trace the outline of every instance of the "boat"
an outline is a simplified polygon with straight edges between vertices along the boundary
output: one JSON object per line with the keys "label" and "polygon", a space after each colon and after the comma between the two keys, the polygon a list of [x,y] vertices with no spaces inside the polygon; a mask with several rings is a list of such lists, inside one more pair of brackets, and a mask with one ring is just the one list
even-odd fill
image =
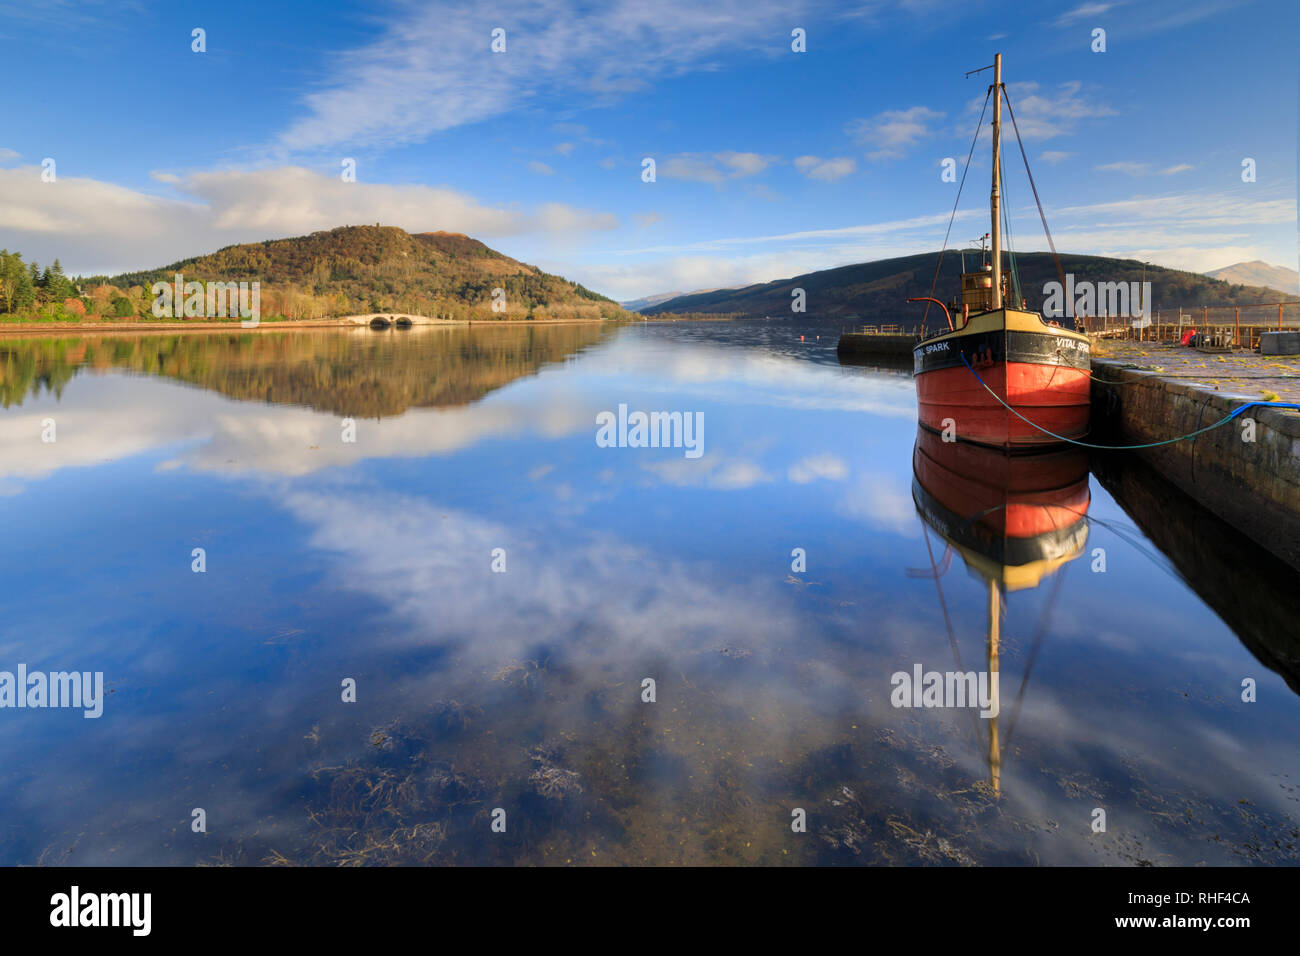
{"label": "boat", "polygon": [[1087,540],[1087,514],[1090,503],[1088,452],[1072,447],[1039,448],[1027,454],[1012,454],[971,443],[945,442],[940,435],[919,427],[913,454],[913,500],[923,521],[953,547],[972,571],[1009,592],[1033,588],[1067,562],[1079,556]]}
{"label": "boat", "polygon": [[[1089,458],[1085,449],[1063,446],[1016,453],[969,443],[944,441],[940,435],[919,426],[913,453],[913,500],[921,521],[931,562],[930,569],[909,570],[909,576],[934,577],[959,672],[964,671],[941,583],[955,553],[981,583],[987,602],[984,635],[987,673],[1000,672],[1001,625],[1009,593],[1037,588],[1045,579],[1056,576],[1042,624],[1035,636],[1008,719],[1005,735],[1000,734],[998,712],[1003,709],[999,698],[993,718],[987,720],[989,783],[995,795],[1001,792],[1002,749],[1009,743],[1037,652],[1045,634],[1045,625],[1059,592],[1064,566],[1084,554],[1088,537],[1088,510],[1090,505]],[[937,561],[930,543],[931,530],[944,542],[945,550]]]}
{"label": "boat", "polygon": [[912,350],[920,425],[961,441],[1001,448],[1028,449],[1083,439],[1088,434],[1090,411],[1090,343],[1086,334],[1049,321],[1038,312],[1014,306],[1013,292],[1002,264],[1001,193],[1001,139],[1003,87],[1001,53],[994,58],[992,142],[991,255],[987,267],[961,275],[960,299],[951,309],[932,295],[908,300],[937,303],[943,310],[947,326],[917,340]]}

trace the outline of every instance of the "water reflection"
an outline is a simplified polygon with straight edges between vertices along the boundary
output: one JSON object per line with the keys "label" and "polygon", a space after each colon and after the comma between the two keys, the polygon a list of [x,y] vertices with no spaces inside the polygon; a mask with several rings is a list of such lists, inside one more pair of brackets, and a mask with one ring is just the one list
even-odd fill
{"label": "water reflection", "polygon": [[[1083,552],[1088,537],[1087,512],[1090,500],[1087,453],[1070,448],[1014,454],[957,441],[945,441],[940,435],[919,426],[913,453],[913,499],[927,531],[927,548],[931,562],[929,573],[935,582],[958,672],[965,671],[943,594],[942,580],[955,551],[971,574],[980,579],[987,594],[985,655],[988,674],[1000,674],[999,645],[1007,592],[1036,588]],[[987,724],[990,784],[996,794],[1001,791],[1001,745],[999,738],[1000,700]],[[1040,627],[1033,643],[1016,701],[1020,704],[1046,628]],[[940,559],[935,559],[927,530],[933,530],[946,544]],[[1049,615],[1057,597],[1054,591],[1045,613]],[[1019,707],[1011,714],[1012,727]]]}
{"label": "water reflection", "polygon": [[358,418],[391,417],[413,408],[466,405],[509,383],[588,348],[610,333],[606,326],[588,323],[535,327],[513,324],[477,326],[424,326],[379,332],[363,328],[246,333],[213,332],[0,340],[0,404],[7,409],[45,391],[59,396],[69,380],[78,372],[116,370],[158,376],[208,389],[238,400],[297,406]]}
{"label": "water reflection", "polygon": [[[473,329],[450,334],[318,332],[4,343],[11,406],[0,412],[0,516],[13,547],[0,550],[0,665],[103,670],[110,690],[102,720],[27,711],[0,719],[0,800],[0,863],[971,863],[1294,862],[1297,697],[1259,664],[1186,583],[1157,564],[1104,485],[1090,484],[1075,458],[1000,462],[917,435],[912,382],[900,375],[827,366],[789,346],[757,347],[742,324],[720,327]],[[890,705],[890,675],[916,661],[942,661],[953,648],[1009,674],[991,773],[989,724],[965,711],[905,711]],[[595,443],[595,415],[619,407],[699,411],[707,421],[704,457],[690,461],[677,449],[607,449]],[[1103,804],[1119,822],[1112,838],[1093,839],[1087,813]],[[1111,574],[1090,574],[1075,555],[1099,545],[1109,550]],[[1239,707],[1233,692],[1245,672],[1259,679],[1260,703]],[[357,443],[339,440],[343,416],[360,415]],[[209,834],[189,832],[191,808],[208,809]],[[508,811],[509,832],[491,836],[490,812]],[[358,680],[357,703],[340,703],[342,678]],[[207,572],[191,573],[191,548],[207,549]],[[44,418],[58,420],[58,442],[39,441]],[[807,811],[808,832],[791,831],[793,809]],[[657,680],[656,702],[641,699],[646,677]],[[506,571],[492,571],[495,548],[506,551]]]}
{"label": "water reflection", "polygon": [[1182,579],[1219,615],[1260,662],[1283,676],[1292,691],[1300,695],[1300,636],[1294,624],[1300,617],[1300,573],[1186,494],[1138,458],[1097,454],[1091,465],[1101,485],[1136,523],[1136,530],[1167,558],[1172,572]]}

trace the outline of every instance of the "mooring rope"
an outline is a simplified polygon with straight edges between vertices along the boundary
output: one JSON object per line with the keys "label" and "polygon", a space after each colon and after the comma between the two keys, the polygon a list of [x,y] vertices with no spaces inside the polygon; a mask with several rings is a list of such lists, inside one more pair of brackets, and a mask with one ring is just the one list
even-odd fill
{"label": "mooring rope", "polygon": [[1162,446],[1193,438],[1225,424],[1247,409],[1255,406],[1276,407],[1300,411],[1300,404],[1269,401],[1253,401],[1245,403],[1217,422],[1182,436],[1157,442],[1120,446],[1094,444],[1075,440],[1053,433],[1027,418],[1007,403],[991,388],[987,385],[971,365],[963,352],[961,356],[963,362],[983,387],[1004,407],[1025,422],[1039,431],[1062,442],[1082,447],[1103,450],[1135,450]]}

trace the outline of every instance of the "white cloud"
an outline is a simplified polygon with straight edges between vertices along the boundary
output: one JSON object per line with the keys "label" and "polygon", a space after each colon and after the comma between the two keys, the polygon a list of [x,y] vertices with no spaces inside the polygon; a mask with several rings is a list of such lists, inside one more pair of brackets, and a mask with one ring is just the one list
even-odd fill
{"label": "white cloud", "polygon": [[766,169],[774,159],[750,152],[742,152],[729,151],[717,154],[715,158],[731,171],[732,176],[741,177],[754,175]]}
{"label": "white cloud", "polygon": [[1053,234],[1059,248],[1099,255],[1136,259],[1200,273],[1228,262],[1284,259],[1283,249],[1294,249],[1295,225],[1295,198],[1275,198],[1267,194],[1190,192],[1165,195],[1145,196],[1088,205],[1063,207],[1047,211],[1054,223]]}
{"label": "white cloud", "polygon": [[849,471],[848,465],[841,458],[828,454],[803,458],[789,467],[788,477],[791,482],[799,484],[808,484],[820,479],[839,481],[847,478]]}
{"label": "white cloud", "polygon": [[[571,277],[622,301],[674,289],[728,288],[782,279],[837,266],[929,251],[939,247],[948,223],[948,211],[901,220],[791,233],[728,237],[611,251],[614,261],[540,263],[543,268]],[[1191,192],[1153,196],[1140,196],[1096,204],[1046,208],[1058,249],[1070,252],[1132,258],[1199,272],[1230,262],[1247,260],[1292,261],[1295,241],[1295,199],[1279,189],[1276,194]],[[1013,225],[1024,244],[1024,237],[1041,235],[1037,212],[1032,205],[1012,209]],[[957,221],[980,220],[984,213],[976,208],[957,212]]]}
{"label": "white cloud", "polygon": [[1039,160],[1050,165],[1055,165],[1073,156],[1072,152],[1053,150],[1041,152]]}
{"label": "white cloud", "polygon": [[[542,268],[560,273],[622,301],[667,290],[735,287],[775,280],[847,264],[932,250],[940,244],[951,213],[947,212],[905,220],[783,234],[720,238],[695,242],[614,251],[611,256],[636,258],[635,263],[565,262],[538,263]],[[987,214],[971,208],[957,213],[957,221],[979,219]],[[753,247],[772,247],[756,253]]]}
{"label": "white cloud", "polygon": [[0,148],[0,162],[5,162],[19,158],[21,154],[14,150],[9,148]]}
{"label": "white cloud", "polygon": [[1094,165],[1093,170],[1103,172],[1121,172],[1130,175],[1144,175],[1150,171],[1150,164],[1128,161],[1118,161],[1106,164]]}
{"label": "white cloud", "polygon": [[824,181],[835,181],[854,172],[856,168],[856,161],[848,157],[825,159],[810,155],[799,157],[794,160],[795,168],[809,178]]}
{"label": "white cloud", "polygon": [[575,148],[575,144],[571,142],[563,142],[558,144],[554,147],[554,151],[559,154],[566,156],[570,155]]}
{"label": "white cloud", "polygon": [[737,179],[756,175],[770,166],[777,158],[749,152],[726,151],[710,155],[694,153],[686,153],[668,158],[658,168],[659,175],[671,179],[678,179],[718,184],[730,179]]}
{"label": "white cloud", "polygon": [[1055,21],[1056,26],[1066,26],[1084,20],[1101,16],[1120,4],[1107,2],[1088,2],[1062,14]]}
{"label": "white cloud", "polygon": [[1092,167],[1097,171],[1108,171],[1121,172],[1135,176],[1149,175],[1153,173],[1166,176],[1176,174],[1194,169],[1192,165],[1184,163],[1171,166],[1157,171],[1148,163],[1125,161],[1120,161]]}
{"label": "white cloud", "polygon": [[555,171],[552,167],[545,163],[536,160],[528,162],[528,168],[534,172],[543,175],[554,175]]}
{"label": "white cloud", "polygon": [[528,211],[512,207],[484,205],[468,194],[441,187],[341,182],[339,178],[300,167],[281,167],[250,171],[196,172],[180,178],[172,185],[184,199],[163,198],[90,178],[60,177],[55,183],[41,183],[39,167],[0,168],[0,229],[15,236],[12,245],[42,262],[58,256],[69,271],[88,273],[152,268],[235,243],[298,235],[348,224],[380,222],[416,232],[442,230],[461,232],[483,239],[536,233],[563,234],[617,226],[616,217],[552,202]]}
{"label": "white cloud", "polygon": [[898,482],[883,474],[867,474],[858,479],[838,503],[836,508],[842,515],[892,533],[908,537],[917,536],[918,520],[915,505],[910,496],[901,489]]}
{"label": "white cloud", "polygon": [[[353,143],[375,148],[422,141],[441,130],[484,122],[557,92],[609,101],[628,91],[646,88],[653,81],[711,67],[718,53],[758,50],[777,55],[769,38],[789,33],[790,16],[802,13],[810,4],[780,0],[720,0],[704,5],[688,0],[667,0],[651,5],[625,0],[592,6],[569,0],[507,0],[488,8],[468,2],[426,4],[402,3],[381,37],[357,49],[330,56],[332,73],[320,89],[304,97],[305,113],[280,134],[279,146],[292,150],[313,150]],[[506,52],[490,51],[492,28],[506,28]]]}
{"label": "white cloud", "polygon": [[772,481],[771,477],[759,464],[744,460],[719,460],[717,454],[694,460],[674,460],[663,462],[648,462],[642,465],[643,469],[654,474],[665,483],[683,487],[700,486],[718,490],[742,490]]}
{"label": "white cloud", "polygon": [[874,148],[866,155],[872,161],[900,158],[921,139],[933,135],[932,124],[943,118],[944,113],[935,111],[923,106],[915,106],[908,109],[884,111],[869,119],[856,119],[847,124],[846,132],[861,144]]}
{"label": "white cloud", "polygon": [[536,212],[529,218],[534,230],[554,234],[586,232],[584,231],[614,229],[617,225],[617,219],[613,214],[590,212],[560,203],[546,203],[539,207]]}
{"label": "white cloud", "polygon": [[[1015,124],[1024,140],[1047,139],[1072,132],[1080,120],[1117,116],[1116,111],[1107,105],[1092,101],[1082,91],[1082,84],[1077,81],[1060,83],[1053,92],[1041,92],[1037,82],[1006,83],[1007,94],[1014,110]],[[977,117],[984,98],[977,98],[968,105],[969,112]],[[1011,115],[1007,114],[1006,123],[1011,126]]]}

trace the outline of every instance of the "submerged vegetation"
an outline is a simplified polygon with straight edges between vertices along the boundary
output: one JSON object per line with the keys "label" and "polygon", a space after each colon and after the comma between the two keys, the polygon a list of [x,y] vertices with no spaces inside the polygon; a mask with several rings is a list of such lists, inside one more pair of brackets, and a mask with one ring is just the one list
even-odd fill
{"label": "submerged vegetation", "polygon": [[[635,865],[716,864],[1037,865],[1049,861],[1119,865],[1169,864],[1190,858],[1219,863],[1300,863],[1300,831],[1294,821],[1242,801],[1224,801],[1164,778],[1162,770],[1130,763],[1108,766],[1102,776],[1067,772],[1059,762],[1014,752],[1023,769],[1011,793],[994,788],[979,764],[969,765],[966,733],[911,719],[886,727],[799,715],[800,739],[792,750],[770,726],[757,732],[734,718],[708,688],[710,666],[696,670],[666,707],[650,715],[627,706],[626,685],[587,691],[577,707],[570,675],[532,660],[522,671],[533,678],[508,682],[487,678],[462,699],[437,701],[421,716],[394,720],[369,732],[361,752],[345,763],[306,763],[293,798],[299,825],[220,848],[209,863],[336,866],[405,865]],[[1089,833],[1089,809],[1101,804],[1129,822],[1112,839]],[[791,829],[791,808],[806,808],[807,833]],[[566,716],[559,724],[537,721],[537,708]],[[1077,818],[1052,815],[1061,806],[1078,808]],[[491,828],[504,810],[505,831]]]}

